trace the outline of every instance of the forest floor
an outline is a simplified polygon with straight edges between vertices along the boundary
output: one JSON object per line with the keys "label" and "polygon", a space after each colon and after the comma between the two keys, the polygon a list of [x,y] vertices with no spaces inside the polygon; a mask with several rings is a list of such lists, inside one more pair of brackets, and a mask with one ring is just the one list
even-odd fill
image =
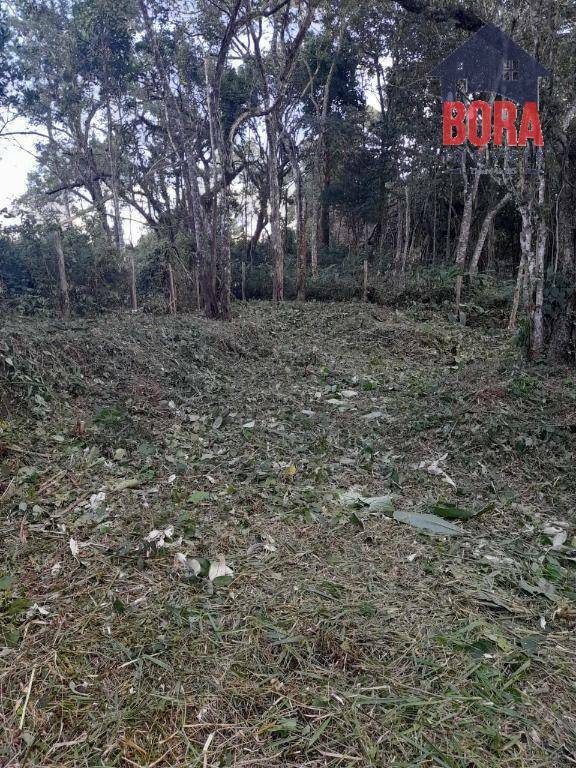
{"label": "forest floor", "polygon": [[45,320],[8,321],[0,333],[0,631],[0,766],[82,766],[191,767],[442,766],[452,768],[559,768],[576,764],[576,372],[524,363],[507,332],[457,327],[427,309],[402,312],[361,304],[253,305],[236,305],[234,322],[226,325],[195,318],[112,317],[63,323]]}

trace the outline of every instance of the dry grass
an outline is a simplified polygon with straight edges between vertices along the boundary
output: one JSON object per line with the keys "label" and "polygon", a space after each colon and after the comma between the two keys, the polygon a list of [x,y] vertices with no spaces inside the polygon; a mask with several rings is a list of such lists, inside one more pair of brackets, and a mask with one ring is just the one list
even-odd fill
{"label": "dry grass", "polygon": [[[574,374],[566,370],[528,369],[518,359],[507,335],[453,327],[440,319],[356,305],[288,305],[279,309],[256,303],[240,309],[232,326],[222,326],[191,317],[158,320],[143,317],[57,323],[27,321],[5,327],[0,344],[2,398],[1,548],[5,562],[0,602],[4,649],[0,651],[1,766],[85,766],[264,766],[268,767],[373,766],[475,768],[557,768],[576,764],[574,486]],[[484,514],[462,523],[465,536],[448,539],[429,537],[380,513],[342,507],[338,490],[359,486],[367,496],[392,493],[395,509],[429,511],[440,498]],[[235,573],[232,579],[189,578],[174,566],[174,553],[212,560],[222,553]],[[414,466],[447,453],[444,466],[457,488]],[[172,524],[175,536],[159,551],[144,544],[146,534]],[[557,551],[544,529],[552,524],[568,533]],[[90,496],[104,490],[105,503],[90,509]],[[70,553],[70,537],[81,544],[77,558]]]}

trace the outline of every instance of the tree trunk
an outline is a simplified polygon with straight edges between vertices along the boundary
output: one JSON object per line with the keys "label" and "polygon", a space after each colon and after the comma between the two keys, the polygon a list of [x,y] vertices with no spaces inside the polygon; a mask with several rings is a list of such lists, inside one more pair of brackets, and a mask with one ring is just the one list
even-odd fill
{"label": "tree trunk", "polygon": [[177,310],[176,294],[174,280],[173,270],[172,266],[169,261],[167,266],[168,280],[168,287],[169,297],[168,302],[169,314],[175,314]]}
{"label": "tree trunk", "polygon": [[307,206],[303,186],[303,177],[299,162],[297,146],[292,136],[288,136],[285,143],[290,160],[294,187],[297,253],[296,259],[297,273],[297,299],[305,302],[306,296],[307,262]]}
{"label": "tree trunk", "polygon": [[574,338],[574,332],[576,321],[576,289],[571,292],[567,299],[561,315],[556,319],[552,328],[551,336],[549,346],[549,353],[551,358],[558,360],[562,360],[566,359],[570,345]]}
{"label": "tree trunk", "polygon": [[61,237],[61,233],[59,229],[55,229],[53,233],[53,242],[56,255],[59,279],[59,288],[60,308],[61,316],[65,319],[70,318],[70,305],[65,260]]}
{"label": "tree trunk", "polygon": [[[459,272],[456,279],[455,298],[455,312],[457,319],[460,314],[461,295],[463,283],[463,272],[465,265],[471,229],[473,208],[477,193],[480,179],[480,169],[479,166],[475,170],[472,182],[465,185],[464,206],[456,252],[456,257],[455,262]],[[463,173],[466,174],[465,168]]]}
{"label": "tree trunk", "polygon": [[401,203],[398,199],[397,220],[396,245],[394,263],[394,281],[396,289],[398,289],[400,282],[401,264],[402,260],[403,242],[403,216]]}
{"label": "tree trunk", "polygon": [[450,181],[450,194],[448,204],[448,211],[447,232],[446,237],[445,258],[448,263],[450,261],[451,251],[451,236],[452,218],[453,196],[453,181],[451,176]]}
{"label": "tree trunk", "polygon": [[137,301],[135,265],[133,251],[131,251],[128,261],[126,258],[126,251],[123,226],[121,214],[121,205],[118,187],[117,150],[113,136],[113,124],[110,100],[108,97],[107,103],[108,141],[108,150],[111,173],[111,186],[114,214],[114,231],[115,241],[121,263],[123,267],[128,273],[129,287],[132,312],[136,312],[138,308]]}
{"label": "tree trunk", "polygon": [[307,248],[306,225],[306,213],[304,211],[299,229],[298,240],[297,269],[297,297],[299,301],[306,301],[307,266]]}
{"label": "tree trunk", "polygon": [[310,258],[312,279],[315,280],[318,278],[318,203],[316,198],[313,193],[312,197],[311,210],[311,214],[309,222],[310,234]]}
{"label": "tree trunk", "polygon": [[266,210],[268,203],[268,194],[267,187],[264,191],[260,190],[259,195],[259,208],[254,232],[248,242],[246,253],[246,259],[252,266],[255,250],[266,224],[267,219]]}
{"label": "tree trunk", "polygon": [[330,160],[328,155],[327,120],[331,102],[331,86],[345,31],[345,26],[342,21],[340,27],[332,60],[323,89],[322,99],[315,102],[319,133],[314,154],[312,173],[312,181],[310,213],[310,242],[312,279],[316,280],[318,276],[318,252],[319,242],[318,238],[321,220],[323,225],[323,229],[321,242],[323,246],[329,246],[330,232],[329,212],[326,205],[322,206],[320,201],[321,173],[321,162],[324,158],[324,188],[325,192],[330,180]]}
{"label": "tree trunk", "polygon": [[196,263],[194,271],[195,282],[196,302],[196,307],[198,311],[201,307],[201,296],[200,285],[199,272],[198,263]]}
{"label": "tree trunk", "polygon": [[410,233],[411,225],[410,202],[409,188],[406,184],[405,193],[405,213],[404,236],[404,247],[402,257],[402,275],[405,274],[411,242],[411,231]]}
{"label": "tree trunk", "polygon": [[331,154],[326,135],[323,142],[324,150],[323,166],[324,164],[323,190],[320,217],[320,227],[321,239],[320,244],[322,248],[329,249],[330,245],[330,217],[329,204],[327,200],[329,188],[331,184]]}
{"label": "tree trunk", "polygon": [[368,302],[368,261],[364,259],[363,264],[363,289],[362,298],[363,302]]}
{"label": "tree trunk", "polygon": [[470,264],[469,271],[470,278],[473,279],[477,276],[478,266],[486,239],[497,214],[511,198],[511,194],[507,192],[501,199],[486,215],[482,225]]}
{"label": "tree trunk", "polygon": [[108,221],[108,216],[106,208],[106,205],[99,182],[87,183],[87,188],[93,201],[94,207],[98,214],[103,234],[107,243],[111,246],[112,242],[110,227]]}
{"label": "tree trunk", "polygon": [[230,317],[231,271],[231,257],[228,184],[226,177],[226,149],[220,119],[219,93],[214,80],[213,64],[209,56],[205,58],[205,77],[212,158],[213,213],[214,223],[212,248],[213,260],[213,268],[215,272],[216,303],[218,308],[218,316],[227,321]]}
{"label": "tree trunk", "polygon": [[434,182],[434,190],[433,213],[433,222],[432,245],[432,262],[435,266],[436,261],[437,249],[437,191],[436,182]]}
{"label": "tree trunk", "polygon": [[281,215],[281,207],[278,164],[278,128],[276,115],[271,114],[266,117],[266,129],[268,145],[268,162],[270,197],[270,215],[272,258],[273,300],[276,304],[284,300],[284,248],[282,238]]}
{"label": "tree trunk", "polygon": [[130,284],[131,306],[133,312],[137,312],[138,307],[136,285],[136,275],[134,255],[133,251],[131,249],[129,258],[130,276]]}
{"label": "tree trunk", "polygon": [[538,204],[536,210],[538,221],[535,254],[534,284],[533,288],[534,304],[532,323],[532,341],[531,356],[535,359],[542,355],[544,348],[544,285],[545,277],[544,273],[547,242],[547,226],[544,207],[545,201],[546,182],[544,168],[539,167],[540,175],[538,190]]}
{"label": "tree trunk", "polygon": [[523,284],[524,284],[525,276],[526,256],[524,250],[522,252],[517,274],[517,277],[508,327],[509,330],[515,330],[517,322],[517,316],[520,302],[520,298]]}

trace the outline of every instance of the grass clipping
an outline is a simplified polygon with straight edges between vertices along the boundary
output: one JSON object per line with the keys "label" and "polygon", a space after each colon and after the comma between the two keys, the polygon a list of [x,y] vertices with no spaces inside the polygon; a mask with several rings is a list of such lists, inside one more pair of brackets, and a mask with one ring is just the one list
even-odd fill
{"label": "grass clipping", "polygon": [[241,310],[232,324],[221,325],[194,318],[111,318],[65,324],[27,321],[4,328],[0,341],[1,437],[0,691],[2,765],[95,766],[433,766],[469,768],[569,766],[576,752],[574,472],[574,374],[564,370],[529,369],[518,359],[506,335],[459,328],[430,313],[397,313],[355,304],[278,307],[254,303]]}

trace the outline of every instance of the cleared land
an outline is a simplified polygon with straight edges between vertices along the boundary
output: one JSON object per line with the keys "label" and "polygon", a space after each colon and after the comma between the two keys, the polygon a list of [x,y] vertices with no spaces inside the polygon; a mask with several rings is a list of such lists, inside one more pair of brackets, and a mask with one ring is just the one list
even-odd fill
{"label": "cleared land", "polygon": [[[453,326],[425,310],[405,313],[354,304],[268,306],[237,307],[235,323],[223,326],[196,318],[111,318],[94,321],[7,323],[0,337],[1,476],[0,605],[4,649],[0,650],[1,765],[66,766],[441,766],[453,768],[557,768],[576,764],[576,728],[575,375],[569,370],[525,366],[507,333]],[[411,513],[436,513],[462,535],[433,536],[412,526],[423,519]]]}

